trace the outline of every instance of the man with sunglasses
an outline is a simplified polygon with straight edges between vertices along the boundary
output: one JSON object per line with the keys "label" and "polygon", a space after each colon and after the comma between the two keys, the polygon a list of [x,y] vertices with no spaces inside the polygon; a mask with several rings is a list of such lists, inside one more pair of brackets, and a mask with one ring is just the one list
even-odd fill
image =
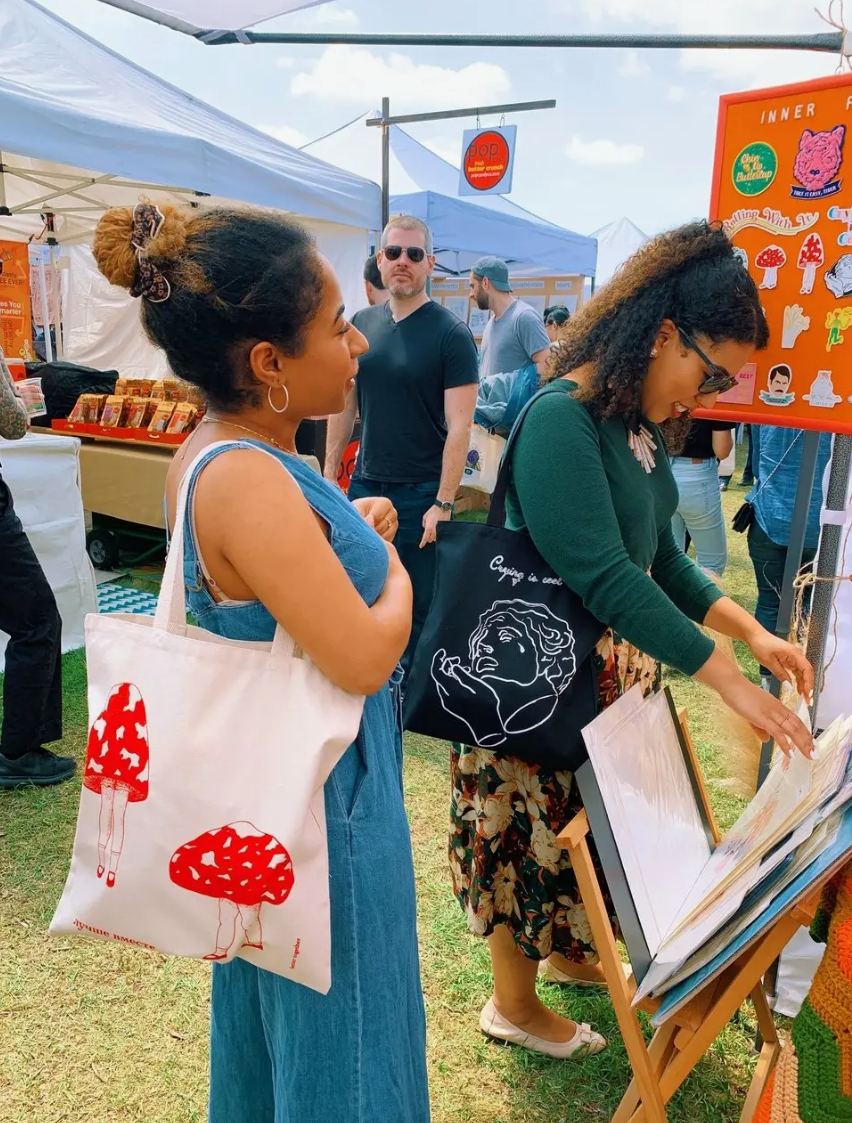
{"label": "man with sunglasses", "polygon": [[421,220],[403,214],[392,218],[382,237],[376,261],[389,298],[387,303],[357,312],[352,322],[369,342],[369,351],[360,358],[357,381],[343,414],[329,420],[325,472],[327,480],[336,481],[338,464],[352,433],[356,412],[360,408],[361,434],[358,460],[349,490],[350,499],[378,496],[388,497],[397,509],[399,527],[394,543],[413,583],[414,601],[412,635],[401,665],[407,671],[433,597],[436,559],[434,547],[437,523],[450,520],[468,452],[478,379],[476,347],[467,325],[426,294],[426,285],[435,263],[431,232]]}

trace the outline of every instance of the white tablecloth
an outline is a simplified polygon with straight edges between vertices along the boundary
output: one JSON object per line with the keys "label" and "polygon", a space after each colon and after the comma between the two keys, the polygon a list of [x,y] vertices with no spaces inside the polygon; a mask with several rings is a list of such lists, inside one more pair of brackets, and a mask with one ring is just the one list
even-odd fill
{"label": "white tablecloth", "polygon": [[[79,441],[72,437],[43,435],[31,432],[21,441],[11,442],[0,439],[0,470],[13,495],[15,508],[56,597],[63,623],[62,652],[78,649],[84,645],[84,617],[98,609],[94,574],[85,549],[85,520],[79,482]],[[0,631],[0,671],[3,665],[3,655],[8,637]],[[0,559],[0,580],[2,580],[2,559]]]}

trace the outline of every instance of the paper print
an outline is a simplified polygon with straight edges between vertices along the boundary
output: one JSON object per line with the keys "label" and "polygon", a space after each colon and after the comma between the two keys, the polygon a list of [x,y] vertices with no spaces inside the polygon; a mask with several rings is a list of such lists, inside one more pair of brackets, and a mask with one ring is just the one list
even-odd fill
{"label": "paper print", "polygon": [[783,321],[781,344],[782,349],[792,349],[801,333],[810,329],[810,317],[804,315],[803,307],[798,304],[785,306]]}
{"label": "paper print", "polygon": [[835,207],[828,208],[827,216],[830,221],[836,221],[846,224],[846,230],[837,236],[837,243],[842,246],[847,246],[852,245],[852,207],[848,208]]}
{"label": "paper print", "polygon": [[100,796],[97,878],[101,878],[107,873],[106,886],[113,888],[125,838],[125,818],[128,804],[147,800],[149,789],[149,752],[146,709],[139,690],[132,684],[124,683],[116,686],[110,692],[106,706],[94,723],[89,733],[83,787]]}
{"label": "paper print", "polygon": [[260,830],[249,822],[239,821],[206,832],[179,847],[171,858],[169,872],[170,880],[180,888],[219,900],[215,950],[204,957],[207,961],[223,961],[245,948],[263,951],[261,912],[263,904],[280,905],[289,897],[295,882],[292,861],[286,848],[273,836]]}
{"label": "paper print", "polygon": [[825,326],[829,332],[825,350],[830,351],[834,347],[844,343],[846,337],[841,333],[852,326],[852,307],[836,308],[826,316]]}
{"label": "paper print", "polygon": [[825,274],[825,282],[828,289],[835,297],[840,298],[852,295],[852,253],[842,255]]}
{"label": "paper print", "polygon": [[760,392],[759,396],[761,401],[766,405],[777,407],[787,407],[795,401],[795,393],[789,392],[793,376],[790,366],[786,364],[777,364],[770,369],[767,380],[768,390]]}
{"label": "paper print", "polygon": [[723,228],[731,239],[742,230],[749,228],[756,228],[777,236],[793,236],[808,231],[819,221],[819,212],[804,212],[797,214],[795,222],[776,208],[765,207],[762,211],[757,209],[740,209],[734,212],[731,217],[723,222]]}
{"label": "paper print", "polygon": [[[819,371],[808,393],[803,395],[803,400],[808,401],[812,407],[825,408],[832,408],[843,400],[841,396],[835,395],[831,371]],[[850,313],[849,325],[852,325],[852,309],[844,309]]]}
{"label": "paper print", "polygon": [[814,132],[809,129],[804,130],[794,165],[794,177],[801,186],[792,188],[791,196],[799,199],[820,199],[836,194],[841,188],[840,171],[843,159],[843,151],[846,129],[844,125],[839,125],[832,129],[821,132]]}
{"label": "paper print", "polygon": [[806,237],[802,244],[798,259],[798,268],[803,270],[803,278],[800,293],[804,295],[812,293],[814,286],[817,269],[823,266],[825,262],[824,246],[821,237],[816,231]]}
{"label": "paper print", "polygon": [[[460,658],[441,649],[434,654],[431,671],[441,706],[470,729],[471,743],[488,749],[503,744],[511,735],[528,732],[543,725],[553,714],[561,694],[568,688],[576,672],[573,632],[567,622],[555,616],[547,606],[519,600],[497,600],[483,615],[470,637],[467,666]],[[471,716],[471,702],[476,699],[477,716]]]}
{"label": "paper print", "polygon": [[786,264],[787,258],[785,251],[779,246],[774,244],[767,247],[755,257],[755,267],[764,270],[764,276],[759,287],[763,289],[774,289],[777,285],[777,271]]}

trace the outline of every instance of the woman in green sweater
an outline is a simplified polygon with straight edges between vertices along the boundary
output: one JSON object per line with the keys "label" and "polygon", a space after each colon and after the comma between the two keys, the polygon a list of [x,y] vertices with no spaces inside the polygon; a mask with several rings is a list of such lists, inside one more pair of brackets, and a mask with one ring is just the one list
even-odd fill
{"label": "woman in green sweater", "polygon": [[[764,737],[771,734],[785,751],[812,752],[810,731],[777,700],[748,680],[697,625],[747,642],[759,661],[808,696],[814,686],[811,668],[799,650],[767,632],[722,592],[677,548],[669,525],[679,499],[659,425],[699,407],[710,407],[757,350],[767,347],[768,330],[756,287],[721,229],[697,222],[649,242],[569,323],[549,384],[533,404],[518,436],[507,508],[511,527],[528,531],[541,555],[607,628],[597,652],[601,709],[638,682],[647,693],[658,688],[662,662],[708,685]],[[551,771],[477,747],[453,748],[450,865],[455,889],[473,933],[489,938],[495,988],[479,1024],[489,1036],[562,1058],[599,1052],[606,1044],[600,1034],[551,1012],[536,996],[536,971],[552,981],[594,986],[603,982],[576,879],[555,836],[582,806],[571,774]]]}

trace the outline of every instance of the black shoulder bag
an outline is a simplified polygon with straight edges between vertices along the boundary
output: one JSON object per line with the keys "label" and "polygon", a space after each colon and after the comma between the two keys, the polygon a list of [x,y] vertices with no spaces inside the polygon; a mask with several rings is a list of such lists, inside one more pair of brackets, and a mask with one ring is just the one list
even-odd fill
{"label": "black shoulder bag", "polygon": [[405,687],[404,722],[408,730],[444,740],[483,747],[555,770],[573,770],[586,758],[581,729],[598,715],[598,688],[593,654],[605,628],[542,559],[528,534],[505,528],[505,503],[517,435],[537,395],[523,408],[509,439],[493,495],[487,524],[454,522],[439,524],[437,534],[437,577],[434,597]]}

